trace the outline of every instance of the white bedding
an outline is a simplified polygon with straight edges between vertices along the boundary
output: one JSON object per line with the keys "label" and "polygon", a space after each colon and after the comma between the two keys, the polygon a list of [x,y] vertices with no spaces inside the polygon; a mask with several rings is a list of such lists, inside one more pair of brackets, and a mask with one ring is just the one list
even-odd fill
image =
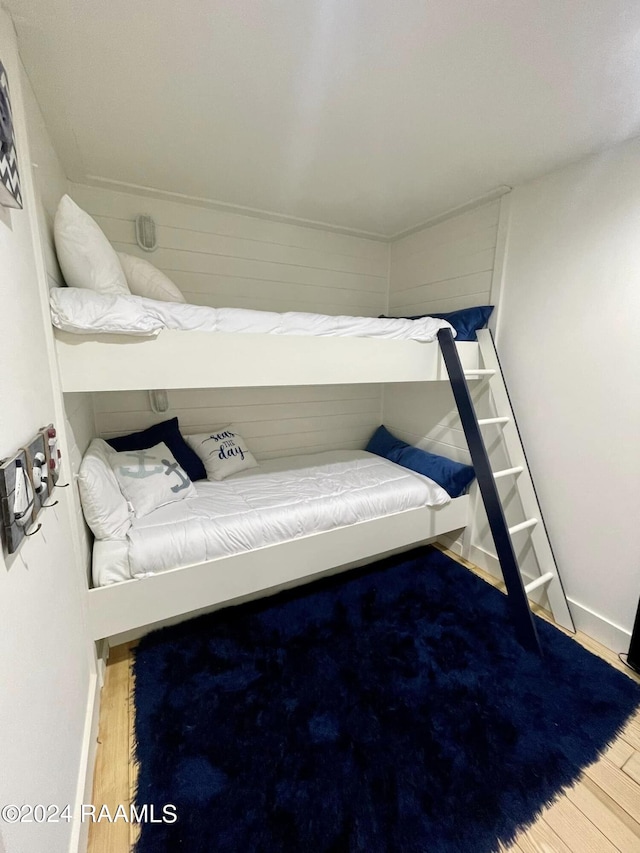
{"label": "white bedding", "polygon": [[50,305],[53,325],[64,331],[77,334],[115,333],[142,336],[153,336],[163,329],[217,332],[317,336],[352,336],[432,342],[441,328],[453,328],[445,321],[428,317],[417,320],[322,315],[297,312],[278,313],[234,308],[214,308],[183,303],[163,302],[135,296],[103,295],[87,289],[71,288],[52,288],[50,292]]}
{"label": "white bedding", "polygon": [[215,559],[415,508],[447,504],[451,499],[442,488],[428,478],[364,451],[331,451],[321,453],[276,459],[218,482],[200,481],[194,484],[199,496],[164,506],[140,519],[134,519],[126,540],[104,540],[95,542],[93,565],[94,585],[99,586]]}

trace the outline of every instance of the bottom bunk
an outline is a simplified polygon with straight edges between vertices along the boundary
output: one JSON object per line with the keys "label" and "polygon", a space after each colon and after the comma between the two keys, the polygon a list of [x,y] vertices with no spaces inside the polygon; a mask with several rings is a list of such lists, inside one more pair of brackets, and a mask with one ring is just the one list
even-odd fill
{"label": "bottom bunk", "polygon": [[205,610],[276,592],[333,571],[345,569],[387,553],[428,541],[467,525],[468,496],[452,499],[432,480],[371,453],[360,451],[338,451],[272,460],[218,482],[196,482],[196,496],[165,506],[133,522],[125,539],[97,540],[94,547],[94,582],[101,585],[88,591],[89,626],[94,639],[110,638],[112,642],[130,639],[157,625]]}

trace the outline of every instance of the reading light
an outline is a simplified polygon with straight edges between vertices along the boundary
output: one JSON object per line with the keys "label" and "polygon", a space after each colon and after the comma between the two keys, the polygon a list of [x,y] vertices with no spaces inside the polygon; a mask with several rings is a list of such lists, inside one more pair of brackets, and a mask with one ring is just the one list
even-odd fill
{"label": "reading light", "polygon": [[157,248],[156,227],[153,218],[147,214],[139,214],[135,220],[136,239],[139,246],[145,251],[152,252]]}
{"label": "reading light", "polygon": [[155,389],[149,391],[149,400],[152,411],[158,414],[162,414],[168,411],[169,407],[168,395],[166,390]]}

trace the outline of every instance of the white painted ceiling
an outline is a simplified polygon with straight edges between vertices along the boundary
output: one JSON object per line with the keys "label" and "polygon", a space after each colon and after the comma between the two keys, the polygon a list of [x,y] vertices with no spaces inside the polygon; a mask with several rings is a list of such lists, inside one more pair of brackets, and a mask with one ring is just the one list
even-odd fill
{"label": "white painted ceiling", "polygon": [[57,149],[70,178],[80,182],[117,181],[391,236],[502,185],[514,185],[640,132],[640,1],[628,0],[144,0],[4,0],[15,20],[21,53]]}

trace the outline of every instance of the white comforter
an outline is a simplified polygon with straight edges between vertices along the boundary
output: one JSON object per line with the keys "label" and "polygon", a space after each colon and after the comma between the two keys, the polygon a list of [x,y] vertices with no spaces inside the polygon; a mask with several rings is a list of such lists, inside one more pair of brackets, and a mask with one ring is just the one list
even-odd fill
{"label": "white comforter", "polygon": [[50,292],[52,324],[63,331],[79,334],[113,333],[141,336],[153,336],[163,329],[215,332],[318,336],[354,336],[432,342],[441,328],[453,328],[445,321],[428,317],[417,320],[322,315],[297,312],[280,313],[232,308],[216,308],[179,303],[164,302],[133,296],[105,296],[82,288],[53,288]]}
{"label": "white comforter", "polygon": [[226,556],[415,508],[447,504],[451,499],[442,488],[428,478],[364,451],[331,451],[267,461],[258,468],[248,470],[220,482],[199,481],[195,485],[199,496],[165,506],[133,522],[126,540],[96,541],[94,548],[94,584],[98,586]]}

